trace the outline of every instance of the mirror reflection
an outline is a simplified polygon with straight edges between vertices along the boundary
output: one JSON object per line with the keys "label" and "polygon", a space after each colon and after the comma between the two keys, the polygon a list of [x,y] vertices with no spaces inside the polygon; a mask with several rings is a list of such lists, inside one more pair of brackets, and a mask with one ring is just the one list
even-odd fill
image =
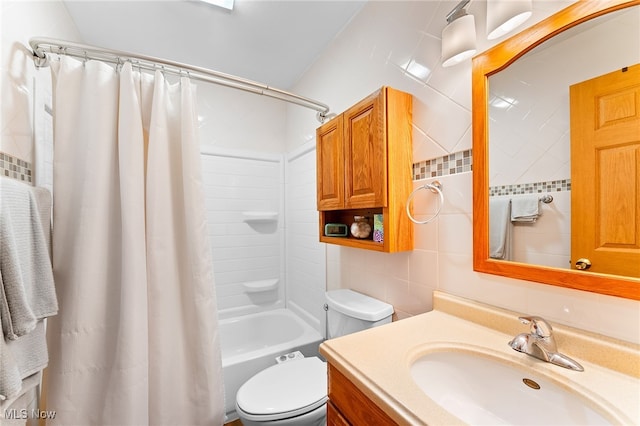
{"label": "mirror reflection", "polygon": [[[617,83],[623,75],[637,87],[640,65],[640,7],[632,7],[585,22],[547,41],[520,58],[505,69],[489,77],[489,254],[491,258],[566,269],[572,268],[625,276],[640,277],[637,248],[640,231],[638,212],[640,178],[637,174],[640,149],[637,123],[630,126],[624,111],[639,107],[613,83],[593,83],[595,78],[607,75]],[[585,110],[584,86],[614,84],[608,99],[617,99],[616,103],[608,100],[601,111]],[[619,136],[625,130],[613,130],[607,134],[608,150],[598,146],[585,147],[585,141],[592,137],[580,129],[611,125],[620,121],[630,134]],[[584,247],[595,244],[603,247],[593,254]],[[604,251],[614,252],[612,258],[601,256]],[[603,125],[588,120],[609,120]],[[623,253],[635,251],[635,257],[628,257]],[[585,237],[598,240],[585,242]]]}

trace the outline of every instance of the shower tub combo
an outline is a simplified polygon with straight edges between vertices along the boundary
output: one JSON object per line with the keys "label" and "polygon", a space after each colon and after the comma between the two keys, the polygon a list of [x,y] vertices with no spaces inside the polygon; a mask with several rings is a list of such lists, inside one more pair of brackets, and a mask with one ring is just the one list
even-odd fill
{"label": "shower tub combo", "polygon": [[237,416],[235,412],[235,396],[241,385],[258,372],[277,363],[276,358],[282,355],[296,351],[300,351],[305,356],[318,356],[318,347],[322,340],[321,334],[292,312],[286,309],[277,309],[269,311],[220,320],[220,336],[222,351],[222,360],[225,396],[225,411],[227,415],[226,421],[236,420]]}

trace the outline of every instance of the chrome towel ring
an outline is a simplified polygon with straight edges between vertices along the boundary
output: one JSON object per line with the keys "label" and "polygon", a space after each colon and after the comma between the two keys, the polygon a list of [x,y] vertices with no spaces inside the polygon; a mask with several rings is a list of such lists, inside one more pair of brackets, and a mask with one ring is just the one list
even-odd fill
{"label": "chrome towel ring", "polygon": [[[442,190],[442,184],[438,181],[434,181],[434,182],[426,184],[415,189],[409,196],[406,203],[406,211],[407,215],[411,221],[415,223],[420,225],[429,223],[435,219],[439,215],[441,210],[444,203],[444,196]],[[419,221],[414,218],[411,214],[410,209],[410,204],[412,200],[416,193],[423,189],[429,189],[430,191],[439,195],[439,200],[440,200],[438,208],[436,212],[432,217],[428,219],[423,221]]]}

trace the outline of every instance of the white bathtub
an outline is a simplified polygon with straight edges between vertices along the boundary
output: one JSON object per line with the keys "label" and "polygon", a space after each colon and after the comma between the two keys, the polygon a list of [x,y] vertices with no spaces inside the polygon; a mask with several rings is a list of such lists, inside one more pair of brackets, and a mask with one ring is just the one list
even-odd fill
{"label": "white bathtub", "polygon": [[290,311],[284,308],[265,312],[224,319],[219,322],[225,395],[225,409],[227,416],[226,421],[236,420],[237,416],[235,412],[235,396],[241,385],[258,372],[276,363],[277,356],[295,351],[300,351],[306,356],[317,356],[319,343],[323,340],[321,334]]}

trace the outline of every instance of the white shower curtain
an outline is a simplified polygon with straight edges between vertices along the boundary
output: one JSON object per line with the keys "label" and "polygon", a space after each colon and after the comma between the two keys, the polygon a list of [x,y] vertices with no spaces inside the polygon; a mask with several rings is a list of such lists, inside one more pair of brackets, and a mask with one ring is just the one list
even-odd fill
{"label": "white shower curtain", "polygon": [[139,72],[128,63],[117,73],[112,66],[96,61],[82,62],[65,56],[52,67],[54,86],[54,211],[53,262],[60,313],[48,323],[49,363],[46,388],[47,409],[57,412],[52,425],[221,425],[224,417],[222,377],[212,265],[202,193],[195,105],[195,86],[183,76],[177,84],[169,84],[161,72],[151,75]]}

